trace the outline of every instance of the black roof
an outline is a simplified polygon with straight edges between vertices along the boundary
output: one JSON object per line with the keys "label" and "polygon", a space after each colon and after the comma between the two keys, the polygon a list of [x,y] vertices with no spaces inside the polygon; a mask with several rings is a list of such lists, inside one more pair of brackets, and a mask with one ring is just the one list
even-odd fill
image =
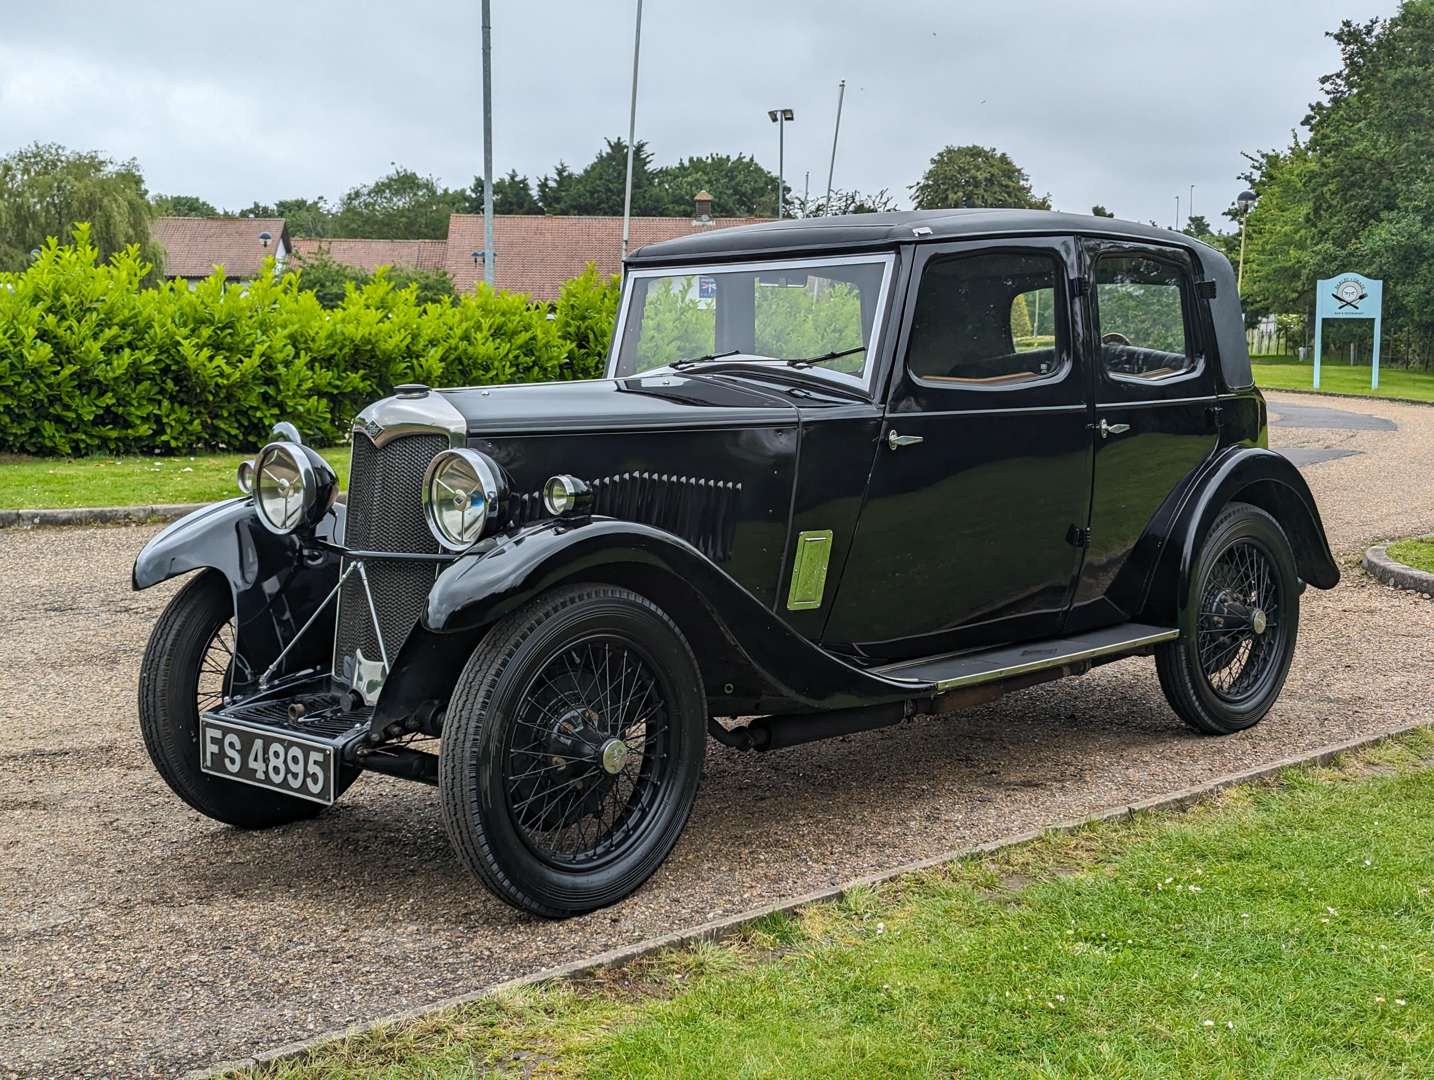
{"label": "black roof", "polygon": [[1084,234],[1160,241],[1190,247],[1203,245],[1184,234],[1142,224],[1103,217],[1026,209],[944,209],[922,210],[780,220],[692,234],[641,247],[628,258],[631,265],[670,263],[698,259],[761,256],[794,251],[882,248],[905,242],[1048,234]]}

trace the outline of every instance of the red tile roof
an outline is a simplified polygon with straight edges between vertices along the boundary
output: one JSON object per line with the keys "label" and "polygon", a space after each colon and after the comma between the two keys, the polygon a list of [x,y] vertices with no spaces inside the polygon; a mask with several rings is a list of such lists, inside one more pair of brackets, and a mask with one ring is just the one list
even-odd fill
{"label": "red tile roof", "polygon": [[[495,284],[498,289],[530,294],[536,300],[555,300],[564,281],[582,272],[590,260],[605,274],[620,272],[622,217],[522,215],[494,215]],[[472,290],[482,278],[481,255],[476,265],[472,253],[484,247],[483,215],[453,214],[449,223],[446,267],[459,292]],[[713,229],[757,223],[765,218],[718,218],[704,224],[685,217],[632,217],[630,224],[630,251],[646,244]]]}
{"label": "red tile roof", "polygon": [[[291,247],[283,218],[209,218],[157,217],[151,224],[152,236],[166,253],[164,273],[167,277],[203,278],[209,275],[216,265],[224,268],[227,277],[234,279],[252,278],[259,273],[264,259],[275,254],[281,237],[286,250]],[[271,234],[267,246],[259,239],[262,232]]]}
{"label": "red tile roof", "polygon": [[301,259],[325,252],[338,263],[371,272],[381,266],[404,266],[424,270],[445,268],[447,241],[428,239],[416,240],[327,238],[298,238],[294,240],[294,253]]}

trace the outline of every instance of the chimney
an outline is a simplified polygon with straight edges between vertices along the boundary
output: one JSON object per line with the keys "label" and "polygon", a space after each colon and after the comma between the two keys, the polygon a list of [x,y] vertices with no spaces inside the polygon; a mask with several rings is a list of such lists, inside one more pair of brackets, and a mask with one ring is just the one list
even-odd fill
{"label": "chimney", "polygon": [[712,221],[712,195],[705,190],[700,190],[694,198],[695,216],[696,222],[709,225]]}

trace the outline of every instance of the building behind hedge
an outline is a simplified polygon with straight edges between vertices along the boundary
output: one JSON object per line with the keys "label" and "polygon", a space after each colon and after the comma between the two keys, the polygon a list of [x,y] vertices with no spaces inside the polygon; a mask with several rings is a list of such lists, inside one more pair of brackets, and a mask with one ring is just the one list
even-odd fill
{"label": "building behind hedge", "polygon": [[[482,279],[483,215],[455,213],[450,218],[446,240],[384,240],[353,238],[290,238],[283,218],[157,218],[153,226],[154,237],[166,251],[165,276],[192,281],[205,278],[221,265],[230,280],[252,280],[268,255],[274,255],[279,271],[291,260],[301,268],[303,259],[324,253],[335,262],[370,272],[383,265],[446,270],[459,293],[473,290]],[[564,282],[581,274],[590,261],[602,274],[617,274],[621,263],[622,217],[613,216],[494,215],[495,285],[499,290],[525,294],[537,301],[555,302]],[[698,192],[692,217],[633,217],[630,222],[630,249],[710,229],[750,224],[764,219],[747,217],[713,218],[709,194]]]}

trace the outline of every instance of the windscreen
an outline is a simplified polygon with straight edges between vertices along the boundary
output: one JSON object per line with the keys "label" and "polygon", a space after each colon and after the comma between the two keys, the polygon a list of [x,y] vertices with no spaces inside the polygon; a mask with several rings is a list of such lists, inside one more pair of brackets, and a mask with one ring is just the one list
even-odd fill
{"label": "windscreen", "polygon": [[640,271],[630,274],[613,376],[632,375],[685,360],[712,357],[756,363],[813,359],[812,368],[864,384],[870,365],[869,353],[882,307],[890,258],[879,257],[661,271]]}

